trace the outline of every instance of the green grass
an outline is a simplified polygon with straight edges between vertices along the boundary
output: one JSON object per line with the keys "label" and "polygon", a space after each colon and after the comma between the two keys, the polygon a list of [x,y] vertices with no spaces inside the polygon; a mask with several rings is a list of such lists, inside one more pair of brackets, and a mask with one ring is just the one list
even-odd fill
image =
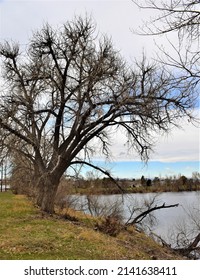
{"label": "green grass", "polygon": [[82,259],[136,259],[176,259],[180,257],[165,249],[143,234],[138,232],[133,227],[128,231],[121,232],[116,238],[109,236],[94,230],[92,221],[85,223],[83,218],[80,217],[80,221],[76,222],[69,221],[56,216],[50,216],[46,215],[33,205],[31,201],[24,196],[20,195],[14,195],[9,192],[0,193],[0,260],[10,259],[20,259],[18,260],[33,259],[37,260],[42,259],[48,260],[51,259],[75,260]]}

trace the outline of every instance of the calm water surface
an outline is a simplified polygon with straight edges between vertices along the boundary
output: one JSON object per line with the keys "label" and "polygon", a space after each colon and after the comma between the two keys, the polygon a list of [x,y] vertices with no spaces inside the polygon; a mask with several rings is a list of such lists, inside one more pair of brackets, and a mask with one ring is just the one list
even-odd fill
{"label": "calm water surface", "polygon": [[[161,206],[164,202],[166,205],[175,204],[179,204],[178,207],[163,209],[158,210],[153,212],[153,214],[157,220],[156,224],[151,227],[151,230],[157,234],[163,237],[164,239],[169,241],[170,237],[174,231],[175,234],[180,231],[180,227],[186,227],[191,229],[194,228],[193,222],[193,218],[200,222],[200,197],[200,192],[182,192],[174,193],[171,192],[167,193],[163,193],[159,195],[156,199],[156,204]],[[146,199],[148,200],[152,198],[156,194],[138,194],[132,196],[142,202]],[[127,211],[125,211],[125,215],[129,215]],[[194,231],[194,236],[196,234]],[[197,217],[198,212],[199,216]],[[192,232],[189,233],[192,235]]]}
{"label": "calm water surface", "polygon": [[[195,237],[196,232],[192,232],[194,225],[193,217],[198,220],[199,225],[200,223],[200,192],[165,192],[167,193],[162,193],[156,196],[156,200],[154,204],[158,206],[163,204],[167,205],[174,204],[179,204],[179,207],[158,210],[153,212],[156,219],[156,223],[152,224],[148,224],[148,222],[144,221],[149,228],[155,233],[160,236],[165,240],[172,244],[171,238],[173,233],[175,234],[180,232],[180,226],[190,228],[190,235],[194,234]],[[112,204],[117,201],[122,204],[123,210],[123,215],[125,222],[130,216],[130,208],[135,207],[140,207],[144,205],[145,201],[151,201],[155,197],[155,193],[151,193],[143,194],[138,193],[136,194],[121,195],[106,195],[98,196],[98,201],[103,205],[108,203]],[[82,195],[79,199],[79,203],[82,205],[86,205],[86,197]],[[88,212],[87,208],[85,211]]]}

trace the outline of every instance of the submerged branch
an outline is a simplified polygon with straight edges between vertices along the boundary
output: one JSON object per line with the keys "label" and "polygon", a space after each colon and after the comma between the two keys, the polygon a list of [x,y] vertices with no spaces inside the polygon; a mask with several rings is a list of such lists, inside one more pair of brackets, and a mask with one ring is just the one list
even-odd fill
{"label": "submerged branch", "polygon": [[200,241],[200,233],[195,237],[194,241],[191,242],[188,247],[183,248],[179,248],[173,249],[179,253],[188,257],[191,256],[190,254],[195,251],[199,251],[200,253],[200,246],[197,246]]}
{"label": "submerged branch", "polygon": [[145,211],[140,214],[136,217],[130,222],[126,223],[126,226],[131,225],[138,223],[139,223],[149,214],[154,211],[161,209],[176,207],[180,206],[178,205],[180,204],[167,205],[166,206],[164,202],[162,205],[158,206],[156,206]]}

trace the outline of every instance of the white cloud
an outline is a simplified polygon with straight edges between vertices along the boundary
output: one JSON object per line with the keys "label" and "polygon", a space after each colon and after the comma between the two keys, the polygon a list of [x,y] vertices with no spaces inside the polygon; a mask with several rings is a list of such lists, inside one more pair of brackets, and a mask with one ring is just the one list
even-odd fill
{"label": "white cloud", "polygon": [[[154,135],[157,140],[154,148],[154,152],[150,156],[150,161],[171,162],[197,161],[199,161],[200,153],[200,140],[199,129],[187,121],[183,121],[182,125],[183,129],[174,128],[169,135],[162,136]],[[127,138],[119,131],[114,133],[114,135],[111,147],[110,147],[112,154],[111,161],[136,161],[140,160],[139,155],[134,151],[128,151],[126,144]],[[95,159],[101,160],[103,158],[98,152],[95,156]]]}
{"label": "white cloud", "polygon": [[154,38],[150,37],[139,36],[130,31],[131,29],[135,29],[142,24],[142,19],[146,15],[148,19],[151,14],[148,10],[141,13],[139,9],[130,0],[108,1],[83,1],[85,0],[79,1],[55,1],[42,0],[34,1],[7,1],[2,2],[0,6],[1,16],[0,39],[11,39],[18,41],[22,44],[26,44],[31,35],[32,31],[41,27],[44,22],[48,22],[54,26],[58,26],[68,20],[70,20],[76,15],[80,15],[91,14],[97,24],[97,27],[100,33],[106,33],[112,37],[117,49],[129,60],[133,59],[136,56],[141,56],[144,47],[146,47],[146,53],[152,53],[155,49]]}
{"label": "white cloud", "polygon": [[168,137],[160,137],[160,138],[157,145],[155,149],[155,153],[152,158],[154,159],[152,160],[157,160],[165,162],[188,161],[199,161],[200,157],[200,139],[199,128],[189,123],[185,120],[182,125],[183,129],[181,129],[175,128]]}

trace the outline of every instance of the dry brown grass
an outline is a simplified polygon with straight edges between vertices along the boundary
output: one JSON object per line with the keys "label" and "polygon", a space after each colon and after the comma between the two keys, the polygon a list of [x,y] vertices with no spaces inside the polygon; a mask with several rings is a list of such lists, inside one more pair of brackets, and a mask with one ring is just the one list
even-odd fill
{"label": "dry brown grass", "polygon": [[0,259],[33,259],[37,260],[42,259],[61,259],[66,260],[71,259],[75,260],[82,259],[92,260],[107,259],[180,259],[180,257],[167,249],[163,248],[141,232],[138,232],[132,227],[127,230],[122,230],[116,237],[112,237],[97,230],[94,227],[96,220],[91,219],[80,212],[68,212],[68,216],[73,216],[76,220],[68,220],[57,215],[49,216],[43,213],[37,208],[24,196],[17,196],[8,192],[0,194],[0,210],[1,214],[0,219]]}

